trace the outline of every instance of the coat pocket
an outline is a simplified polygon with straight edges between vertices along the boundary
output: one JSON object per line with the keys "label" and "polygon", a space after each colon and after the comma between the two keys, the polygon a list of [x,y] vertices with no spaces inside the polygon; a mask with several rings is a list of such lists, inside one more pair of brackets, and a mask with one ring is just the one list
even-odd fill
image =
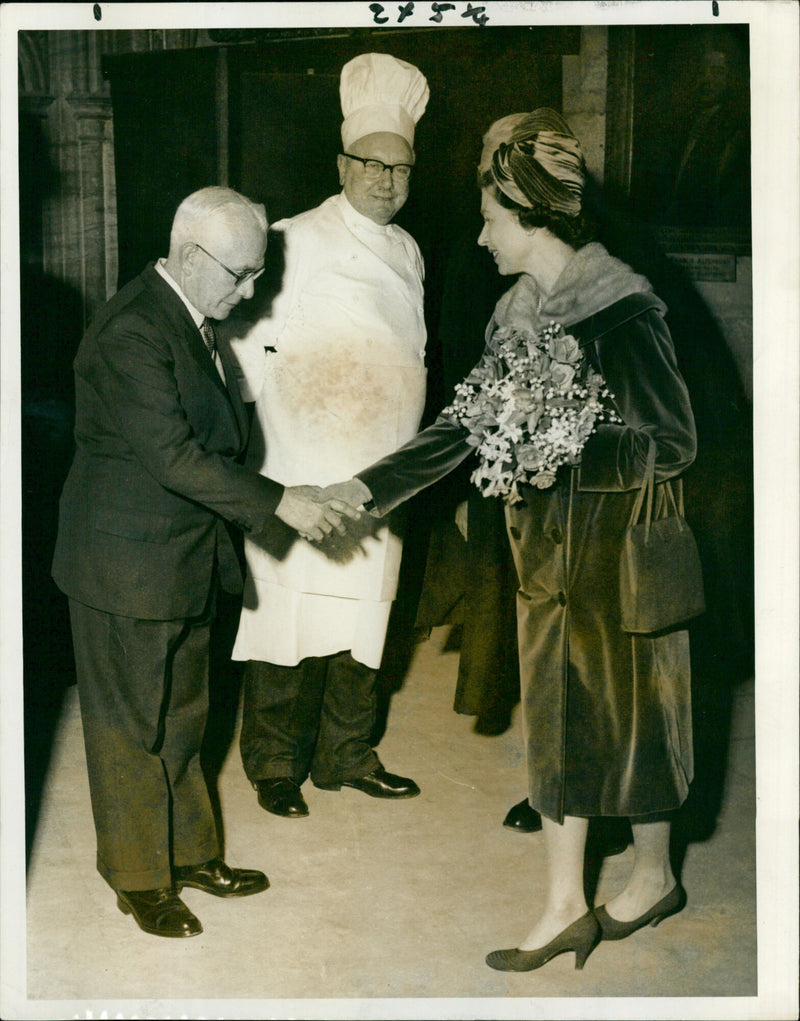
{"label": "coat pocket", "polygon": [[123,538],[152,543],[166,543],[171,536],[172,524],[170,517],[96,505],[90,509],[90,525],[98,531]]}

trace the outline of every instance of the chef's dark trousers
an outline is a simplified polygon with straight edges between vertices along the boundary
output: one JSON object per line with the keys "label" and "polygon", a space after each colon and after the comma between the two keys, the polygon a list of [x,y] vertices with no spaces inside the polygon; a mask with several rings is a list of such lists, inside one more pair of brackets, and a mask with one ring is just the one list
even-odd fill
{"label": "chef's dark trousers", "polygon": [[300,785],[309,775],[314,783],[334,784],[363,777],[381,764],[370,743],[376,712],[376,671],[358,662],[347,652],[325,657],[309,657],[293,668],[251,660],[245,664],[243,680],[243,711],[240,746],[244,769],[251,782],[275,777],[290,777]]}
{"label": "chef's dark trousers", "polygon": [[144,890],[171,885],[171,866],[199,864],[220,854],[212,807],[200,763],[200,749],[207,717],[210,615],[187,620],[155,621],[116,616],[69,600],[91,799],[97,837],[97,868],[114,890]]}

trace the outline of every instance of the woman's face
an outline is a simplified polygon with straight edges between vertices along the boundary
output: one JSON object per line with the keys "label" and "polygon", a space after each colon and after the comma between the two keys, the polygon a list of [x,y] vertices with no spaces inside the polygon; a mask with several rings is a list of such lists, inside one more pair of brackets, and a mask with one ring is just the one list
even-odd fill
{"label": "woman's face", "polygon": [[496,262],[500,275],[509,275],[528,271],[532,252],[532,240],[535,232],[526,230],[520,223],[515,213],[499,204],[495,198],[491,189],[482,189],[481,209],[484,225],[478,239],[478,244],[487,247]]}

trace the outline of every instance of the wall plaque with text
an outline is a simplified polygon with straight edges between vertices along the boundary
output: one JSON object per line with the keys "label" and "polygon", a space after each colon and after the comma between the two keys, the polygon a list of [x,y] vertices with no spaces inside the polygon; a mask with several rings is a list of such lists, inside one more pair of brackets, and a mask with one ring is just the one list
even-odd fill
{"label": "wall plaque with text", "polygon": [[682,267],[693,280],[708,282],[736,282],[736,255],[732,254],[712,253],[682,253],[669,253],[669,258]]}

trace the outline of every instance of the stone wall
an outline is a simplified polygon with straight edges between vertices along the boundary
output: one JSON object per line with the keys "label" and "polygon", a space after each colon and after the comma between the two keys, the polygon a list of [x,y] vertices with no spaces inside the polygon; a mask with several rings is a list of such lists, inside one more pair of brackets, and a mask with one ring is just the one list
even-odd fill
{"label": "stone wall", "polygon": [[732,282],[697,281],[696,285],[726,340],[735,361],[745,394],[752,405],[753,399],[753,312],[752,257],[736,256],[736,280]]}
{"label": "stone wall", "polygon": [[579,55],[571,55],[563,57],[563,115],[581,140],[588,170],[599,182],[603,181],[605,154],[608,40],[608,29],[604,26],[584,26],[581,30],[581,46]]}
{"label": "stone wall", "polygon": [[102,74],[102,57],[111,54],[195,46],[197,31],[24,31],[19,34],[19,68],[21,231],[22,262],[81,294],[84,325],[117,288],[117,240],[112,111],[109,87]]}

